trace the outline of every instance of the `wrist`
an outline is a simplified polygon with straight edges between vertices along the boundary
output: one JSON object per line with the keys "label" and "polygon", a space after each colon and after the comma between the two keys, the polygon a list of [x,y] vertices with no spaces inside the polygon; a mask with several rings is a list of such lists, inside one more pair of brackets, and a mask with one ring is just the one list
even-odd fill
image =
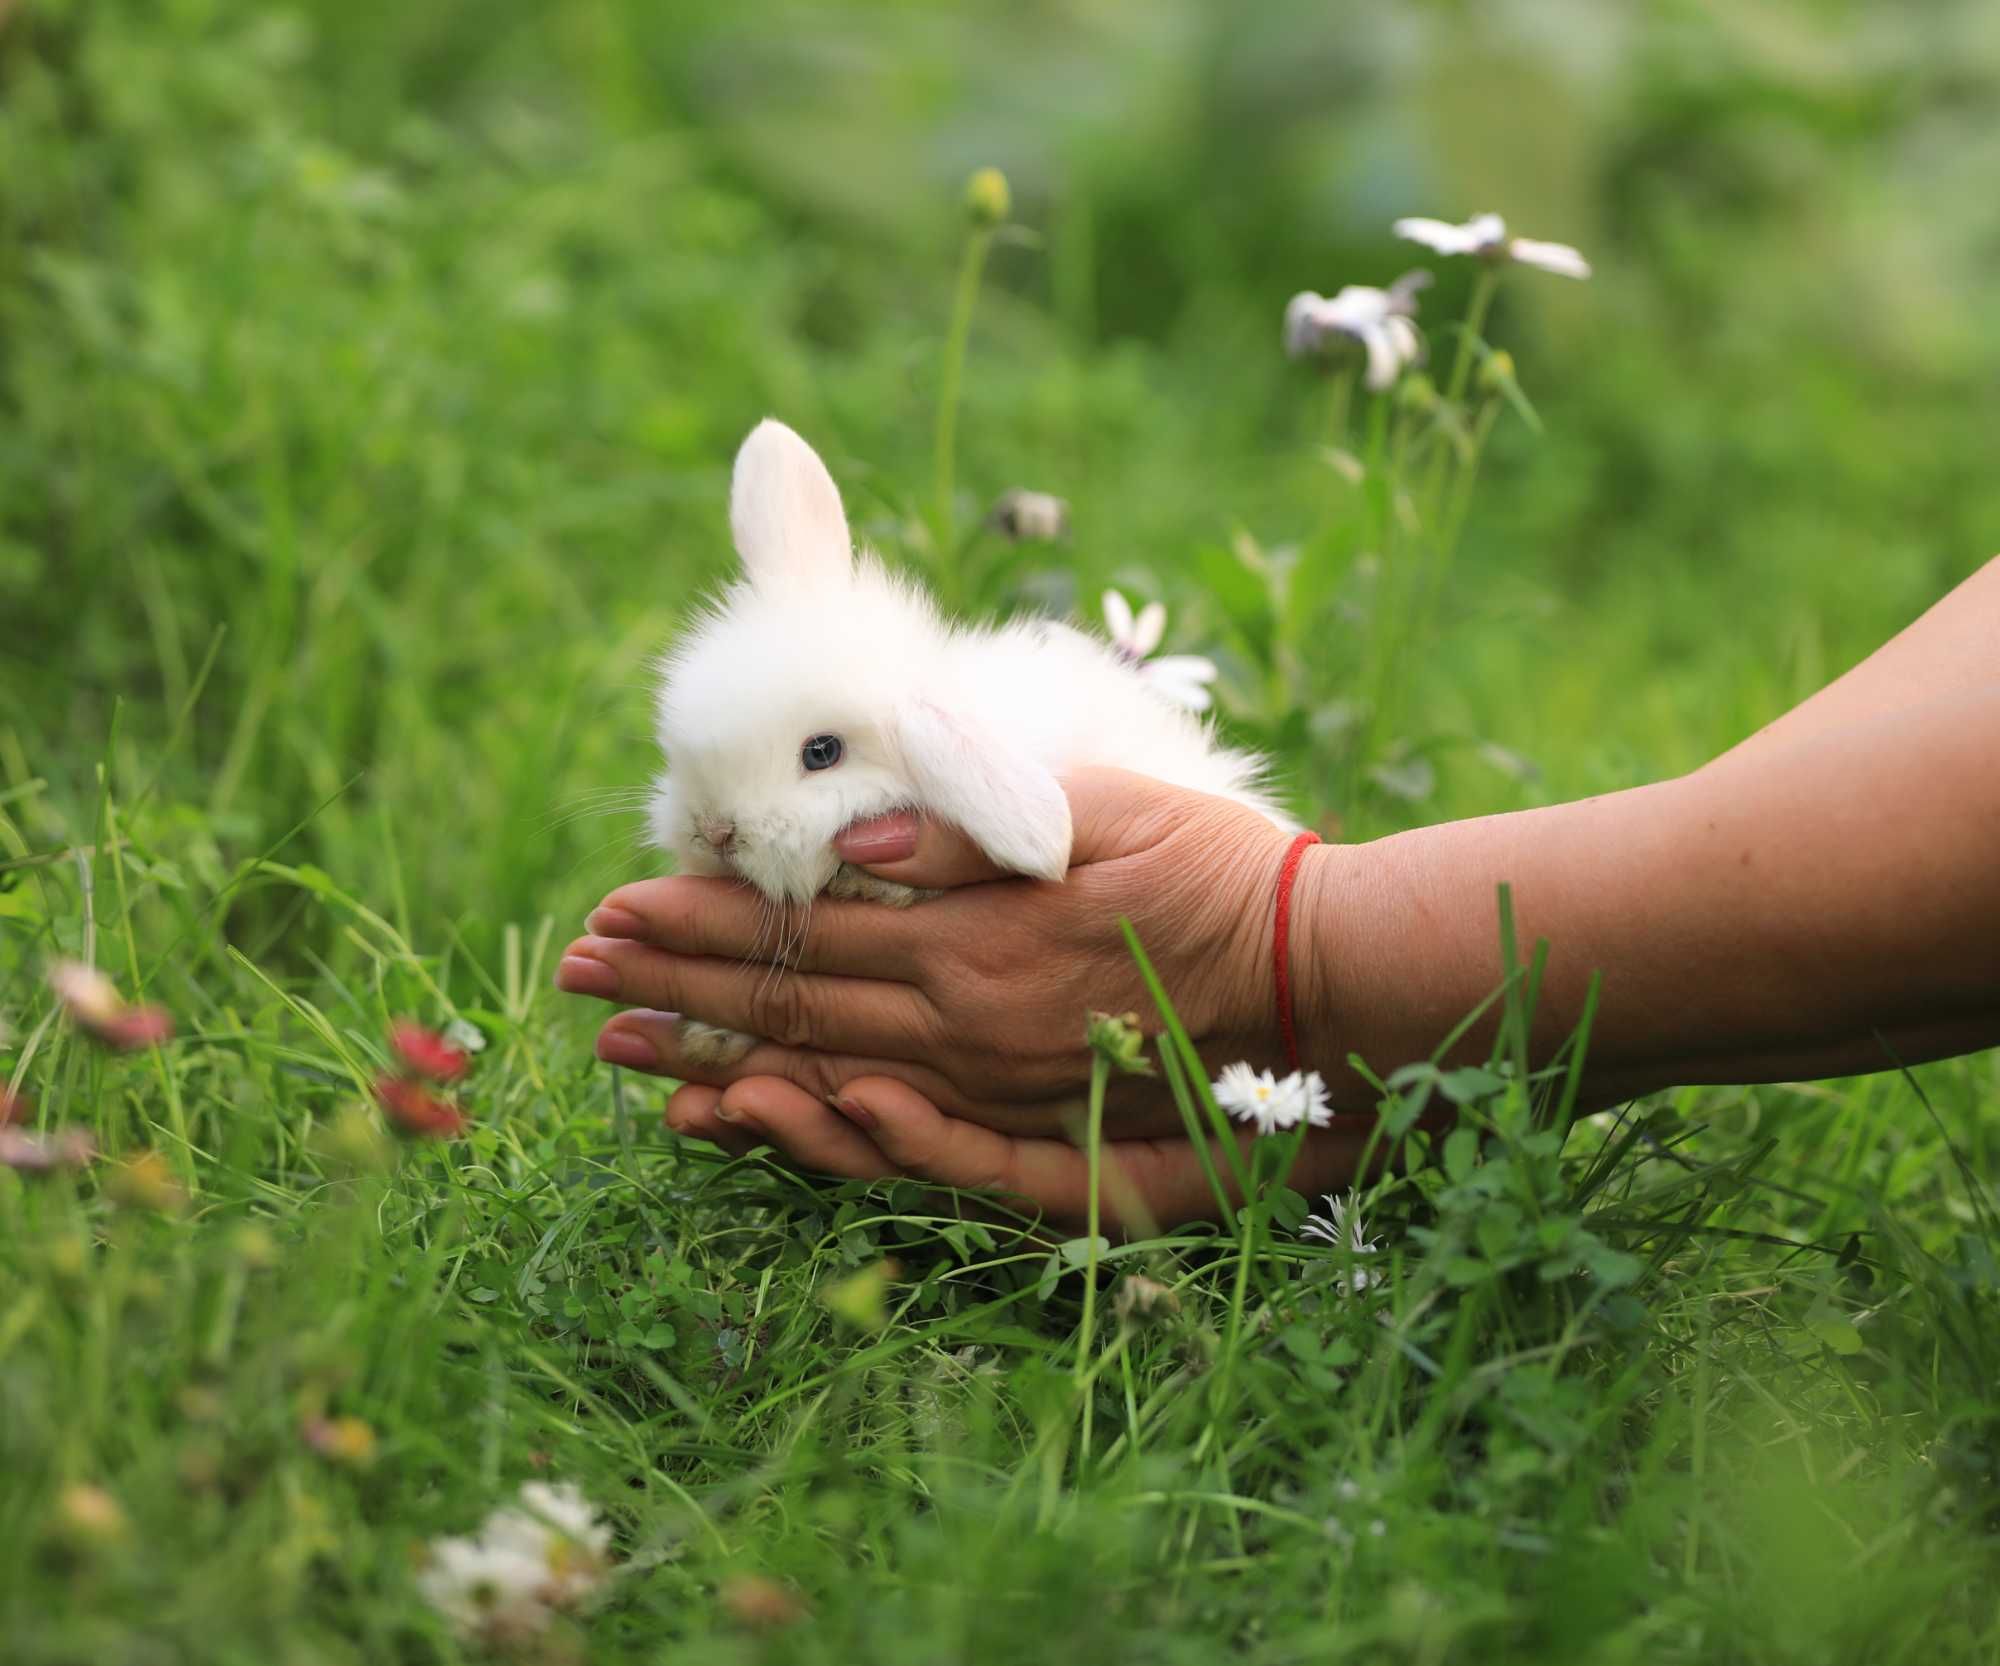
{"label": "wrist", "polygon": [[1375,1104],[1376,1091],[1346,1063],[1350,1053],[1366,1053],[1362,971],[1373,964],[1382,886],[1375,870],[1377,845],[1319,845],[1308,848],[1293,882],[1288,957],[1292,1016],[1302,1068],[1321,1072],[1337,1111],[1369,1110]]}

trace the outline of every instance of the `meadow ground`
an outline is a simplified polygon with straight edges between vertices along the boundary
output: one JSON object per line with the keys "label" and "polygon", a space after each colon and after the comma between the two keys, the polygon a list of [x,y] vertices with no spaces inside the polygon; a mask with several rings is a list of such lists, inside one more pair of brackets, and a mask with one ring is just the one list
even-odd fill
{"label": "meadow ground", "polygon": [[[1757,5],[1604,25],[1591,7],[1347,11],[1049,7],[1010,27],[897,6],[171,7],[0,4],[0,1079],[22,1092],[28,1130],[86,1129],[104,1155],[81,1173],[0,1174],[0,1646],[9,1663],[442,1661],[478,1655],[421,1596],[420,1557],[539,1479],[578,1486],[612,1526],[610,1589],[526,1652],[589,1661],[1991,1661],[2000,1657],[1999,1059],[1846,1082],[1668,1093],[1557,1136],[1563,1077],[1457,1076],[1463,1128],[1369,1201],[1366,1257],[1297,1236],[1302,1200],[1107,1251],[1088,1305],[1091,1248],[908,1185],[835,1186],[665,1136],[658,1088],[592,1063],[589,1015],[550,992],[550,954],[606,886],[655,866],[637,839],[650,657],[727,561],[722,509],[733,442],[772,410],[822,444],[869,535],[976,611],[1077,603],[1112,582],[1171,604],[1173,646],[1218,658],[1230,725],[1275,753],[1299,807],[1355,835],[1647,781],[1695,766],[1857,658],[1990,554],[1996,540],[1990,103],[2000,63],[1986,8],[1944,6],[1920,39],[1887,8]],[[1463,525],[1427,461],[1471,485],[1444,402],[1469,275],[1444,265],[1425,305],[1433,378],[1379,403],[1278,351],[1285,297],[1419,265],[1387,219],[1495,206],[1595,257],[1591,283],[1511,274],[1487,329],[1518,366],[1467,383],[1491,442]],[[476,1028],[465,1139],[394,1146],[368,1100],[393,1018]],[[949,492],[931,450],[967,171],[1005,163],[1017,198],[973,317]],[[58,1013],[46,967],[86,957],[177,1017],[169,1046],[112,1054]],[[1071,500],[1067,543],[1017,546],[975,530],[987,502],[1018,485]],[[1137,1273],[1172,1291],[1147,1314],[1119,1301]]]}

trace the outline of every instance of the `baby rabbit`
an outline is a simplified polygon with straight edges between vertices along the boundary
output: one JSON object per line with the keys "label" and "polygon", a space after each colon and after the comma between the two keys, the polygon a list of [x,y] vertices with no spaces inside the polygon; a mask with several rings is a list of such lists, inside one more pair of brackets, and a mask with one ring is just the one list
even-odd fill
{"label": "baby rabbit", "polygon": [[[745,440],[734,463],[730,524],[745,573],[666,655],[656,715],[666,766],[650,803],[653,834],[688,873],[738,876],[775,903],[805,903],[822,892],[904,905],[926,895],[842,864],[831,843],[850,822],[909,807],[958,826],[1002,869],[1056,883],[1065,879],[1073,832],[1060,777],[1075,766],[1110,765],[1241,802],[1289,827],[1263,786],[1263,760],[1219,745],[1207,724],[1157,691],[1106,643],[1045,618],[991,628],[949,624],[918,585],[854,549],[839,493],[820,457],[789,427],[766,419]],[[755,1039],[684,1019],[681,1040],[696,1063],[728,1065],[746,1054]]]}

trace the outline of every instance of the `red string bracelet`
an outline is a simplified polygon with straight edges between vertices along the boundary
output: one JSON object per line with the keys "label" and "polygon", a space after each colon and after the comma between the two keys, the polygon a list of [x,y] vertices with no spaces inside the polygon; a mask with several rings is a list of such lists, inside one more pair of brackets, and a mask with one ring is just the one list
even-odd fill
{"label": "red string bracelet", "polygon": [[1292,890],[1306,850],[1321,841],[1317,833],[1307,830],[1299,833],[1290,844],[1282,864],[1276,887],[1273,954],[1275,973],[1276,1000],[1281,1036],[1289,1069],[1295,1073],[1301,1065],[1294,1023],[1288,950]]}

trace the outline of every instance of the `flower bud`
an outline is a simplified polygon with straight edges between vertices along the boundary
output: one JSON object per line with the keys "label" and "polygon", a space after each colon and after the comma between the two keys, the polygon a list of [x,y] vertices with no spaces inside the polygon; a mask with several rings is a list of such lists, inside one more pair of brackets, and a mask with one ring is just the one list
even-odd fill
{"label": "flower bud", "polygon": [[107,1193],[121,1206],[137,1211],[165,1214],[177,1213],[186,1200],[186,1194],[164,1157],[156,1151],[143,1151],[113,1172],[106,1186]]}
{"label": "flower bud", "polygon": [[822,1292],[822,1301],[835,1316],[858,1330],[877,1333],[889,1324],[887,1296],[891,1283],[901,1275],[900,1263],[891,1258],[885,1258],[834,1283]]}
{"label": "flower bud", "polygon": [[1068,531],[1069,505],[1062,498],[1041,492],[1017,488],[1003,493],[989,512],[986,525],[1013,541],[1057,541]]}
{"label": "flower bud", "polygon": [[1114,1071],[1124,1074],[1151,1075],[1154,1067],[1144,1054],[1145,1038],[1138,1026],[1136,1013],[1118,1015],[1092,1011],[1088,1016],[1085,1035],[1086,1044],[1095,1053],[1104,1058]]}
{"label": "flower bud", "polygon": [[276,1262],[278,1249],[277,1241],[268,1229],[256,1222],[246,1222],[239,1226],[231,1236],[230,1245],[236,1256],[249,1270],[258,1271],[267,1269]]}
{"label": "flower bud", "polygon": [[1434,383],[1426,373],[1419,371],[1406,375],[1397,388],[1397,399],[1404,408],[1417,413],[1427,412],[1437,404],[1439,397]]}
{"label": "flower bud", "polygon": [[1157,1281],[1139,1274],[1127,1274],[1119,1283],[1114,1301],[1114,1313],[1123,1324],[1141,1324],[1178,1315],[1180,1309],[1180,1298],[1171,1288]]}
{"label": "flower bud", "polygon": [[967,214],[974,225],[984,227],[994,226],[1006,221],[1011,210],[1011,192],[1006,176],[998,168],[988,166],[975,171],[968,179],[964,198]]}
{"label": "flower bud", "polygon": [[373,1460],[376,1449],[376,1436],[371,1426],[358,1417],[342,1416],[329,1419],[318,1417],[309,1418],[302,1424],[301,1437],[313,1451],[333,1462],[363,1467]]}
{"label": "flower bud", "polygon": [[128,1533],[129,1524],[125,1511],[114,1496],[102,1487],[86,1483],[75,1483],[64,1488],[56,1500],[54,1519],[57,1530],[68,1542],[80,1549],[96,1548],[118,1542]]}
{"label": "flower bud", "polygon": [[1515,365],[1510,353],[1502,348],[1488,354],[1479,369],[1477,381],[1481,390],[1488,393],[1501,393],[1516,384]]}
{"label": "flower bud", "polygon": [[805,1617],[807,1611],[801,1599],[787,1586],[763,1574],[735,1574],[724,1581],[718,1592],[720,1604],[734,1622],[747,1629],[761,1631],[775,1629],[795,1623]]}

